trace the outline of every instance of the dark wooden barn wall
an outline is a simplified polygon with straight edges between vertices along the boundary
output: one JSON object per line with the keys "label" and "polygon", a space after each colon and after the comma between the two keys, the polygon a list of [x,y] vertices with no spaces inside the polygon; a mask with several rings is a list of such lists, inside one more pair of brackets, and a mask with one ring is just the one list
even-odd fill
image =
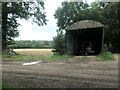
{"label": "dark wooden barn wall", "polygon": [[78,30],[73,30],[67,31],[66,35],[67,33],[67,52],[68,54],[77,55],[81,55],[83,54],[79,52],[82,50],[81,46],[82,42],[92,42],[93,44],[93,48],[95,52],[96,53],[92,53],[95,55],[100,53],[102,49],[102,41],[103,35],[102,37],[103,32],[103,28],[94,28],[90,29]]}
{"label": "dark wooden barn wall", "polygon": [[67,54],[72,55],[73,53],[73,37],[69,34],[71,33],[67,31],[66,33],[67,39],[67,45],[66,43],[67,47],[67,52],[66,50]]}

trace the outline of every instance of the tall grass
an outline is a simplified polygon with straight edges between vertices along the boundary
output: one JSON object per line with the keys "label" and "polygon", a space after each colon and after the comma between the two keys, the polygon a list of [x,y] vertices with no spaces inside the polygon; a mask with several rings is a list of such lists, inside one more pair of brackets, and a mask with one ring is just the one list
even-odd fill
{"label": "tall grass", "polygon": [[98,60],[106,61],[115,60],[115,58],[111,52],[105,52],[100,54],[95,58]]}

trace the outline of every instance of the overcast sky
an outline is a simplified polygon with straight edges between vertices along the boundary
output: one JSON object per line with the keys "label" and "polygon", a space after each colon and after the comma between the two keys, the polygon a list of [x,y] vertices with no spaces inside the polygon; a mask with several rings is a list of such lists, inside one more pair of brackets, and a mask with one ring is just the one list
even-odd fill
{"label": "overcast sky", "polygon": [[[53,15],[54,15],[56,9],[60,6],[61,6],[61,2],[65,0],[46,0],[45,3],[45,8],[47,19],[48,20],[50,21],[47,21],[47,25],[42,26],[38,26],[38,25],[34,23],[33,25],[30,21],[22,20],[17,21],[22,25],[18,27],[19,33],[20,33],[19,37],[15,38],[15,40],[53,40],[53,37],[57,35],[56,31],[58,28],[56,24],[57,22]],[[87,0],[88,2],[89,3],[94,1],[96,0]]]}

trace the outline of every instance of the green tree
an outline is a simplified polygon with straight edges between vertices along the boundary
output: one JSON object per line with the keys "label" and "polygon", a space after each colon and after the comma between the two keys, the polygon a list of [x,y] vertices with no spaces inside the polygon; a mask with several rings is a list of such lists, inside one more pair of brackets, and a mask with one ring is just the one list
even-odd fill
{"label": "green tree", "polygon": [[59,26],[59,30],[66,30],[68,26],[75,22],[83,20],[94,20],[102,22],[104,21],[104,19],[101,14],[101,10],[102,10],[104,6],[103,3],[95,3],[95,2],[90,5],[86,4],[82,2],[63,2],[61,7],[58,7],[58,8],[55,13],[54,15],[58,22],[57,23],[58,28]]}
{"label": "green tree", "polygon": [[61,55],[65,54],[65,46],[66,48],[65,41],[65,34],[64,36],[63,31],[57,31],[57,36],[53,38],[53,49],[55,49],[55,53],[56,52]]}
{"label": "green tree", "polygon": [[7,45],[11,44],[13,42],[13,38],[17,37],[19,34],[19,30],[18,32],[17,28],[20,24],[16,21],[19,19],[24,19],[28,20],[29,18],[33,20],[33,22],[37,23],[40,26],[46,24],[46,18],[44,10],[44,2],[38,2],[37,0],[34,2],[3,2],[2,5],[2,45],[3,51],[7,46]]}
{"label": "green tree", "polygon": [[116,2],[116,4],[114,1],[113,3],[109,3],[104,9],[102,12],[103,17],[104,15],[105,21],[106,22],[104,22],[106,26],[106,34],[105,37],[106,35],[105,41],[106,39],[105,43],[106,42],[108,47],[112,49],[114,51],[120,52],[120,46],[119,48],[120,44],[120,16],[119,18],[120,14],[120,2]]}
{"label": "green tree", "polygon": [[36,40],[38,41],[32,40],[33,41],[27,40],[22,40],[18,41],[15,41],[14,49],[15,48],[51,48],[52,44],[51,45],[51,41],[46,41]]}
{"label": "green tree", "polygon": [[57,25],[59,28],[59,30],[61,30],[65,29],[66,30],[69,25],[77,21],[85,19],[84,17],[86,16],[82,13],[84,12],[83,9],[87,10],[88,9],[88,5],[83,3],[84,2],[63,2],[62,5],[62,7],[59,7],[56,11],[54,15],[57,20],[58,20]]}

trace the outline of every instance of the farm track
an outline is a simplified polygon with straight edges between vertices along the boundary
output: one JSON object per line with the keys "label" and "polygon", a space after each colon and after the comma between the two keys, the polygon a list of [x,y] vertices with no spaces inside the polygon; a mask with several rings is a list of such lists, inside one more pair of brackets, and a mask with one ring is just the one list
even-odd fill
{"label": "farm track", "polygon": [[3,76],[2,74],[3,80],[4,82],[13,83],[14,83],[14,85],[18,87],[35,88],[117,88],[118,86],[118,60],[114,61],[97,61],[93,60],[85,61],[79,61],[74,58],[70,60],[69,61],[69,62],[64,60],[62,61],[43,62],[39,63],[35,65],[25,66],[22,65],[22,64],[27,61],[3,61],[2,68]]}

